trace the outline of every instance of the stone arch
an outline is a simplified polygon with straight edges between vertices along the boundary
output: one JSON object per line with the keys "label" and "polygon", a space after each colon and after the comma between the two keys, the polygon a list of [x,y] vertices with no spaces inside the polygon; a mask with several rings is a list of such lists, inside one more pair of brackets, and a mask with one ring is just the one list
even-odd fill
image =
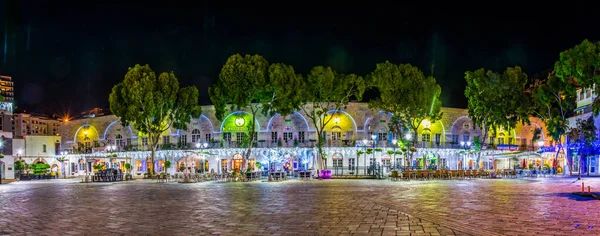
{"label": "stone arch", "polygon": [[[515,129],[511,129],[497,128],[496,135],[493,142],[495,144],[499,144],[501,138],[503,142],[505,143],[503,144],[510,144],[512,145],[517,144],[517,138]],[[490,128],[488,139],[494,134],[492,132]],[[487,143],[489,143],[489,140],[486,140]]]}
{"label": "stone arch", "polygon": [[355,138],[351,137],[346,137],[351,131],[353,136],[356,135],[357,128],[356,123],[353,117],[346,112],[341,110],[336,112],[332,110],[324,115],[321,119],[330,120],[324,128],[327,136],[327,140],[332,140],[331,134],[332,130],[340,129],[339,130],[341,133],[341,140],[351,140]]}
{"label": "stone arch", "polygon": [[295,112],[285,117],[282,116],[278,113],[271,117],[267,124],[267,131],[271,132],[272,131],[283,131],[287,125],[291,131],[309,131],[309,126],[308,122],[302,114]]}
{"label": "stone arch", "polygon": [[[214,128],[212,123],[205,115],[200,115],[199,119],[193,119],[187,126],[187,130],[178,130],[178,135],[181,141],[187,143],[193,143],[194,139],[194,136],[200,138],[199,140],[205,142],[206,134],[210,134],[210,139],[214,139],[213,135]],[[185,136],[185,140],[182,139],[183,136]],[[198,139],[195,140],[198,142]]]}
{"label": "stone arch", "polygon": [[47,160],[44,158],[39,157],[35,159],[32,162],[32,164],[40,164],[38,163],[44,164],[48,164]]}
{"label": "stone arch", "polygon": [[[434,122],[433,123],[426,119],[421,122],[421,124],[418,129],[417,132],[419,134],[418,141],[421,142],[425,136],[425,135],[429,134],[429,142],[436,144],[440,144],[444,142],[445,142],[445,134],[446,132],[445,127],[441,119]],[[437,137],[435,137],[439,135],[439,140],[437,140]],[[438,142],[439,141],[439,143],[435,143]]]}
{"label": "stone arch", "polygon": [[85,125],[80,126],[75,133],[74,138],[74,143],[78,143],[79,142],[84,143],[87,141],[91,142],[96,141],[100,139],[100,136],[98,131],[93,125],[87,124],[83,124]]}
{"label": "stone arch", "polygon": [[463,141],[463,135],[467,135],[469,136],[469,140],[474,140],[472,139],[476,136],[480,136],[481,134],[481,130],[476,126],[468,116],[462,116],[458,118],[453,122],[453,123],[450,131],[452,136],[453,135],[458,135],[458,142]]}
{"label": "stone arch", "polygon": [[343,159],[343,154],[339,152],[336,152],[332,154],[331,158],[334,159]]}
{"label": "stone arch", "polygon": [[391,159],[391,157],[388,153],[384,152],[381,152],[380,156],[379,154],[380,159]]}
{"label": "stone arch", "polygon": [[130,126],[124,127],[122,125],[119,121],[112,121],[107,127],[104,132],[103,136],[103,140],[114,140],[116,135],[118,134],[122,135],[123,140],[124,139],[133,138],[134,134]]}
{"label": "stone arch", "polygon": [[544,127],[540,125],[536,122],[530,122],[530,124],[525,124],[521,127],[519,135],[519,139],[522,141],[517,145],[523,145],[523,140],[525,140],[525,146],[531,145],[532,146],[536,146],[532,142],[531,144],[533,137],[534,133],[534,129],[540,128],[541,129],[541,133],[540,138],[541,136],[542,140],[546,140],[546,135]]}
{"label": "stone arch", "polygon": [[392,115],[389,113],[383,111],[379,111],[378,113],[370,117],[365,121],[364,128],[365,132],[380,132],[382,127],[386,129],[384,130],[388,130],[388,126],[391,121]]}
{"label": "stone arch", "polygon": [[[220,130],[222,133],[225,132],[240,131],[244,130],[245,131],[249,130],[247,126],[248,126],[249,122],[247,122],[253,118],[250,113],[242,111],[235,111],[228,115],[224,118],[221,124]],[[255,117],[254,121],[255,127],[255,131],[258,132],[260,131],[260,125],[257,119]],[[241,123],[236,123],[238,121]]]}

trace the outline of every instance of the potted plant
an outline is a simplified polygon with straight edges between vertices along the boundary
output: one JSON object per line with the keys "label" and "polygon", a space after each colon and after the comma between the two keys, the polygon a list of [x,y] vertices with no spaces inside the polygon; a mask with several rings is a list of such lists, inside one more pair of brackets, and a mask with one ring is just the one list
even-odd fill
{"label": "potted plant", "polygon": [[383,151],[381,150],[383,149],[378,147],[374,149],[374,151],[379,152]]}
{"label": "potted plant", "polygon": [[293,143],[294,147],[298,147],[299,143],[297,139],[298,138],[294,138]]}
{"label": "potted plant", "polygon": [[282,147],[282,140],[280,137],[277,142],[277,146],[280,147]]}
{"label": "potted plant", "polygon": [[392,150],[388,150],[387,153],[389,155],[393,155],[394,153],[394,151]]}
{"label": "potted plant", "polygon": [[167,172],[165,171],[171,167],[171,162],[169,161],[165,161],[164,164],[164,168],[165,166],[164,171],[165,172]]}

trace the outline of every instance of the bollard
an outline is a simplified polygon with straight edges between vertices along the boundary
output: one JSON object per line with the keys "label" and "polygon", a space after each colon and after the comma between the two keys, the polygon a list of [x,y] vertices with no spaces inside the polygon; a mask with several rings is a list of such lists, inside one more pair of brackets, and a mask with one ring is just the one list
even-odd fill
{"label": "bollard", "polygon": [[591,193],[591,188],[592,187],[588,186],[588,193]]}
{"label": "bollard", "polygon": [[585,192],[584,183],[583,181],[582,184],[582,193]]}

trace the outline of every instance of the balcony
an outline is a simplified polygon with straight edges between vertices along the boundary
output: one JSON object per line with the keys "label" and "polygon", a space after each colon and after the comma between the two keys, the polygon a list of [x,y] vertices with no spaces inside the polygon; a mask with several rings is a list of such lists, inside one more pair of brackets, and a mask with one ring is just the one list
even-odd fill
{"label": "balcony", "polygon": [[[307,140],[304,142],[297,142],[291,141],[271,142],[271,140],[259,140],[253,144],[255,148],[291,148],[295,147],[302,148],[312,148],[316,147],[316,140]],[[417,142],[415,146],[418,149],[422,148],[437,149],[470,149],[473,147],[462,144],[450,142],[443,142],[437,143],[433,142]],[[363,145],[362,141],[357,144],[349,140],[328,140],[322,147],[349,147],[370,148],[374,146],[372,141],[368,141],[366,145]],[[539,146],[515,145],[509,145],[505,144],[493,145],[487,145],[487,149],[492,150],[519,151],[539,151]],[[234,141],[228,142],[213,141],[215,142],[206,142],[206,149],[223,148],[243,148],[245,147]],[[187,143],[183,145],[173,144],[159,145],[158,150],[197,150],[196,143]],[[86,154],[97,152],[105,152],[106,148],[102,147],[88,148],[82,147],[78,149],[76,148],[69,149],[69,153],[75,153]],[[117,146],[115,152],[132,151],[150,151],[149,147],[140,145],[131,145],[126,147]],[[384,148],[393,148],[393,144],[389,142],[385,141],[376,143],[375,147]],[[544,147],[545,152],[549,148],[551,147]]]}

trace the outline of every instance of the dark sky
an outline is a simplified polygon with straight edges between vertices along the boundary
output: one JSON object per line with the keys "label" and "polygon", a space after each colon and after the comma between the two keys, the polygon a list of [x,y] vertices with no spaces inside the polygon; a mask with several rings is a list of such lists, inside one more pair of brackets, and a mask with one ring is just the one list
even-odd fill
{"label": "dark sky", "polygon": [[310,7],[302,7],[303,2],[285,2],[246,9],[229,9],[203,8],[203,4],[192,5],[174,4],[178,1],[159,1],[164,5],[140,4],[120,5],[100,4],[92,5],[86,1],[66,1],[63,5],[41,1],[0,0],[5,24],[0,25],[2,44],[0,50],[4,56],[4,43],[8,37],[6,62],[1,58],[0,73],[13,76],[18,107],[30,111],[61,114],[69,110],[73,114],[95,107],[108,107],[108,95],[113,85],[123,79],[128,66],[147,63],[157,72],[173,70],[183,85],[196,85],[201,93],[201,104],[208,104],[207,87],[215,81],[221,66],[229,55],[236,53],[262,54],[269,62],[281,62],[293,65],[299,73],[306,73],[314,65],[329,65],[342,72],[364,75],[374,69],[375,64],[387,60],[396,63],[412,63],[429,75],[434,64],[433,73],[442,88],[443,105],[449,107],[466,107],[464,72],[482,67],[498,71],[510,66],[520,65],[530,76],[552,67],[560,52],[579,43],[584,39],[599,40],[598,17],[584,11],[596,9],[585,2],[570,7],[558,6],[569,14],[545,9],[523,10],[519,4],[508,10],[492,10],[493,6],[455,7],[459,10],[444,7],[412,6],[379,3],[371,5],[337,7],[307,2]]}

